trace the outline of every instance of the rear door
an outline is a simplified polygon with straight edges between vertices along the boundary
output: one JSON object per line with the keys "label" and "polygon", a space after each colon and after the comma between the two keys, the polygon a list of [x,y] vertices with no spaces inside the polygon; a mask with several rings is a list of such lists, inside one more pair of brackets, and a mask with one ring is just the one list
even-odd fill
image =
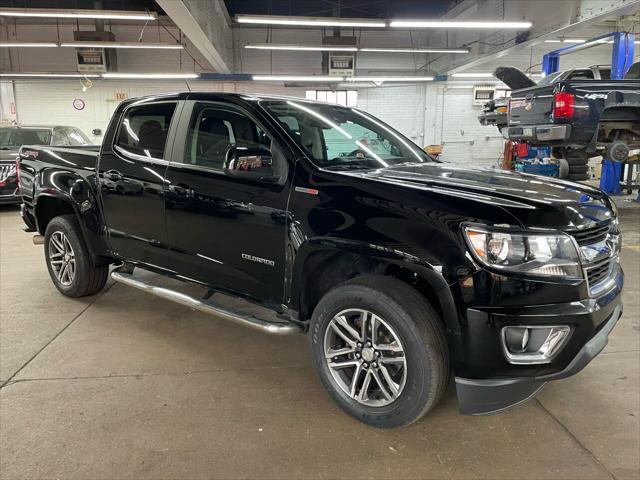
{"label": "rear door", "polygon": [[121,258],[144,263],[164,269],[167,264],[164,210],[164,176],[169,160],[167,153],[173,138],[181,103],[177,101],[150,101],[131,103],[118,115],[116,128],[111,128],[103,144],[98,166],[99,182],[109,244],[114,253]]}
{"label": "rear door", "polygon": [[[287,221],[287,203],[291,178],[292,163],[282,144],[278,144],[258,120],[242,108],[228,103],[187,101],[182,114],[181,128],[174,145],[174,157],[168,168],[166,176],[166,216],[171,267],[187,277],[219,288],[273,304],[282,304],[285,270],[285,252]],[[283,180],[275,182],[266,182],[229,175],[229,148],[269,151],[273,164],[272,170]]]}

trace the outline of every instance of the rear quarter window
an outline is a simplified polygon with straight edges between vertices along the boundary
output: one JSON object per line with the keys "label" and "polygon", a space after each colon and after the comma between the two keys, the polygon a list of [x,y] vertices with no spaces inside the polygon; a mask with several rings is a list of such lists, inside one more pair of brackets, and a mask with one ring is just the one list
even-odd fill
{"label": "rear quarter window", "polygon": [[137,155],[155,159],[164,159],[166,141],[170,125],[176,106],[175,102],[156,103],[134,106],[127,109],[121,121],[115,143],[121,153]]}

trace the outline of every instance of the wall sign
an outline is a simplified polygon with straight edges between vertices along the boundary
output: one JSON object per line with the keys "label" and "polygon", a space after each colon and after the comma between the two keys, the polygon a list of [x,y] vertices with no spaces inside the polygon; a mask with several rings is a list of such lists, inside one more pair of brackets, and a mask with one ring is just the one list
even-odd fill
{"label": "wall sign", "polygon": [[75,98],[73,101],[73,106],[75,109],[79,111],[84,109],[86,105],[83,99],[79,98]]}
{"label": "wall sign", "polygon": [[116,92],[115,95],[115,99],[118,101],[122,101],[127,99],[128,97],[128,96],[127,92]]}

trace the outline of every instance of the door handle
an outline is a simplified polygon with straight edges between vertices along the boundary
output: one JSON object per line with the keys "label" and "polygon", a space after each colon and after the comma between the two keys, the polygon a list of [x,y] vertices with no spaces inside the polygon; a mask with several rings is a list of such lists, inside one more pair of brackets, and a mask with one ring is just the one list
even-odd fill
{"label": "door handle", "polygon": [[185,184],[181,184],[169,185],[168,190],[178,196],[189,197],[195,197],[195,191]]}
{"label": "door handle", "polygon": [[119,181],[123,179],[123,175],[118,171],[116,170],[109,170],[104,173],[104,177],[109,180],[114,181]]}

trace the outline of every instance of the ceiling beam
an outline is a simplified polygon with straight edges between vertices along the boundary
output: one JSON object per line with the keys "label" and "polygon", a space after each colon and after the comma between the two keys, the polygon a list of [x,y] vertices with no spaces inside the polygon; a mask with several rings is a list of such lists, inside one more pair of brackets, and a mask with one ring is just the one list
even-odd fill
{"label": "ceiling beam", "polygon": [[159,5],[207,61],[215,72],[230,74],[233,56],[233,42],[229,16],[223,1],[215,0],[204,2],[196,0],[155,0]]}

